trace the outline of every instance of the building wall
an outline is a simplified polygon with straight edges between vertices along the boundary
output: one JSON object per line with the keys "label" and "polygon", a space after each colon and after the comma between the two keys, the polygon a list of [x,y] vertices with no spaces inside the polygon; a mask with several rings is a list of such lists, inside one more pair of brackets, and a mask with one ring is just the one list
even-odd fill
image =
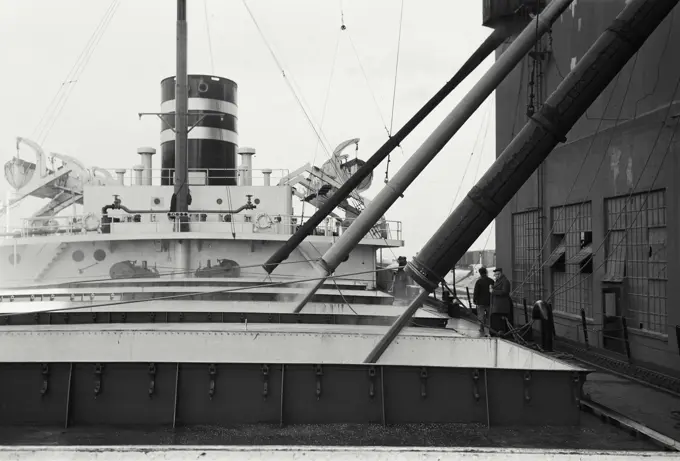
{"label": "building wall", "polygon": [[462,267],[466,268],[472,265],[478,264],[480,263],[486,267],[494,267],[496,263],[495,256],[495,250],[472,250],[467,252],[466,252],[464,256],[456,263],[456,267]]}
{"label": "building wall", "polygon": [[[671,18],[666,19],[642,48],[569,133],[567,142],[559,146],[505,208],[496,221],[496,262],[512,281],[515,300],[519,306],[525,297],[529,305],[539,298],[551,300],[555,311],[556,331],[559,336],[584,341],[580,312],[585,312],[590,345],[621,351],[621,325],[612,323],[616,314],[626,318],[634,361],[680,370],[680,357],[675,327],[680,324],[680,285],[680,250],[678,246],[680,191],[672,180],[679,177],[680,129],[674,131],[676,119],[664,120],[671,105],[671,115],[680,114],[680,91],[673,95],[680,73],[680,61],[673,59],[672,45],[680,42],[680,8],[676,8]],[[579,0],[554,25],[551,37],[545,37],[541,45],[552,52],[542,66],[542,89],[534,85],[534,93],[539,101],[545,100],[622,9],[625,1]],[[496,90],[498,156],[527,121],[532,58],[527,57]],[[582,260],[580,252],[588,252],[589,246],[593,260]]]}

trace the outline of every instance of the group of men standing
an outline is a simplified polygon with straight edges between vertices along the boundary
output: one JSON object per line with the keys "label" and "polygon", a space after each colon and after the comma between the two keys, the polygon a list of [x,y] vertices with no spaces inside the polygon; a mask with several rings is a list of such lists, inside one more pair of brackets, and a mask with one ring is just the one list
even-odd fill
{"label": "group of men standing", "polygon": [[511,288],[510,282],[503,273],[501,268],[495,268],[493,271],[493,279],[489,277],[485,267],[480,267],[479,272],[480,278],[476,281],[473,294],[473,302],[477,307],[477,314],[480,321],[484,326],[489,327],[492,332],[501,333],[508,332],[508,323],[513,326],[513,303],[510,296]]}

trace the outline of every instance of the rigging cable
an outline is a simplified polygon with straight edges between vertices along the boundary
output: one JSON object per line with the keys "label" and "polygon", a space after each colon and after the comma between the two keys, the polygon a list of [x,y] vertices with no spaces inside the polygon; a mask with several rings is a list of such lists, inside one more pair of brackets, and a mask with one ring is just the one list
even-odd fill
{"label": "rigging cable", "polygon": [[[398,74],[400,53],[401,39],[403,20],[404,0],[401,0],[399,24],[399,28],[397,44],[397,50],[395,64],[394,82],[393,86],[392,105],[390,121],[390,126],[388,134],[390,138],[392,138],[394,117],[396,102],[396,95]],[[389,181],[389,167],[391,160],[391,151],[387,157],[384,182],[386,185]],[[403,156],[403,150],[399,144],[399,146]]]}
{"label": "rigging cable", "polygon": [[[341,3],[341,17],[342,23],[341,30],[347,31],[348,38],[361,72],[373,101],[376,111],[378,114],[388,138],[391,138],[391,130],[387,128],[387,124],[383,116],[378,103],[375,92],[374,92],[360,58],[358,52],[351,35],[344,21],[344,11],[342,11],[342,1]],[[401,23],[404,16],[400,16],[399,38],[398,47],[400,49],[401,31]],[[399,147],[403,155],[403,149],[400,145]],[[403,13],[403,3],[402,5],[402,15]],[[396,82],[395,84],[395,93],[396,91]],[[396,74],[395,76],[395,83],[396,81]]]}
{"label": "rigging cable", "polygon": [[[302,110],[308,123],[314,131],[321,145],[329,158],[334,160],[331,152],[324,142],[328,143],[327,139],[320,128],[317,128],[307,110],[301,96],[296,92],[292,76],[287,75],[283,67],[266,38],[255,17],[248,5],[246,0],[241,0],[263,41],[267,47],[271,55]],[[363,201],[358,193],[352,192],[351,197],[355,199],[363,207]],[[344,20],[344,14],[341,3],[341,18],[342,20],[341,31],[347,30]],[[340,178],[342,174],[337,165],[332,160],[331,164]],[[363,67],[356,53],[356,49],[352,43],[356,55],[363,72]],[[364,78],[366,76],[364,71]],[[389,132],[385,126],[386,131]]]}
{"label": "rigging cable", "polygon": [[[448,214],[450,215],[453,210],[455,206],[462,187],[463,182],[467,174],[468,169],[471,163],[472,157],[474,156],[483,128],[485,137],[488,130],[489,121],[490,107],[491,102],[490,101],[486,103],[486,110],[480,124],[471,153],[469,157],[464,170],[463,175],[459,183],[457,191],[452,203]],[[478,162],[477,172],[474,174],[476,175],[478,171],[481,160],[481,154],[480,157],[480,162]]]}
{"label": "rigging cable", "polygon": [[[329,101],[332,84],[335,71],[340,41],[340,33],[338,33],[337,36],[334,53],[332,61],[331,70],[327,86],[322,113],[319,129],[323,130],[323,126],[326,118],[328,101]],[[317,139],[312,165],[314,165],[315,161],[318,151],[320,141]]]}
{"label": "rigging cable", "polygon": [[[487,135],[490,123],[489,122],[493,119],[491,115],[491,102],[490,105],[489,114],[489,118],[487,122],[484,135],[482,139],[482,144],[480,150],[480,154],[475,173],[475,184],[479,179],[479,170],[483,156],[487,138]],[[485,251],[489,242],[490,237],[492,234],[495,221],[491,221],[493,222],[489,225],[489,232],[485,241],[482,251]]]}
{"label": "rigging cable", "polygon": [[[664,121],[658,131],[654,142],[650,150],[642,169],[638,175],[636,183],[629,193],[625,204],[621,211],[619,212],[615,222],[605,234],[600,244],[592,253],[593,255],[597,253],[607,241],[612,231],[615,230],[620,219],[625,213],[632,196],[637,189],[644,175],[644,172],[649,164],[654,151],[657,146],[663,131],[667,126],[666,120],[669,120],[671,111],[674,105],[673,102],[677,93],[680,88],[680,76],[679,76],[673,93],[671,96],[665,116]],[[661,172],[666,158],[671,151],[675,137],[680,127],[680,118],[675,123],[672,134],[652,181],[645,195],[645,199],[637,211],[630,227],[625,227],[626,235],[635,223],[642,210],[645,209],[651,191],[652,191]],[[547,300],[552,299],[556,294],[573,280],[577,276],[582,274],[579,270],[570,278],[551,293]],[[590,278],[597,270],[607,263],[607,257],[604,261],[594,269],[592,273],[587,275],[584,280]],[[627,239],[623,238],[611,249],[610,253],[612,253]],[[580,285],[583,281],[578,281],[576,286]]]}
{"label": "rigging cable", "polygon": [[390,124],[389,134],[391,138],[393,131],[394,114],[395,108],[396,94],[398,74],[400,53],[401,38],[403,19],[404,0],[401,0],[400,16],[399,23],[399,28],[397,44],[397,50],[395,66],[395,71],[393,88],[392,105]]}
{"label": "rigging cable", "polygon": [[46,141],[53,128],[66,105],[75,86],[90,60],[113,18],[120,4],[120,0],[114,0],[107,10],[102,20],[88,42],[85,48],[74,65],[75,71],[71,77],[67,76],[67,78],[58,92],[67,84],[66,92],[60,95],[55,106],[56,113],[46,123],[38,133],[36,141],[41,144]]}
{"label": "rigging cable", "polygon": [[666,36],[665,42],[660,55],[656,70],[656,77],[655,82],[651,90],[643,95],[641,98],[636,101],[634,114],[632,119],[636,119],[638,114],[638,107],[641,102],[649,97],[654,95],[657,89],[658,85],[660,81],[661,73],[661,67],[664,62],[664,57],[666,53],[670,40],[673,30],[673,25],[675,13],[680,10],[676,10],[668,19],[669,23],[668,32]]}
{"label": "rigging cable", "polygon": [[[481,138],[482,142],[479,157],[475,171],[474,179],[476,184],[478,178],[479,170],[486,142],[486,138],[491,118],[491,109],[492,103],[490,99],[486,104],[486,109],[478,130],[473,146],[472,151],[464,170],[463,176],[460,181],[457,191],[448,214],[450,215],[457,202],[457,199],[460,193],[464,180],[467,175],[467,171],[473,157],[483,129],[484,129],[484,136]],[[489,233],[482,251],[486,250],[492,230],[490,226],[493,226],[493,220],[489,227]]]}
{"label": "rigging cable", "polygon": [[241,0],[254,24],[264,43],[267,47],[278,68],[301,109],[308,123],[314,132],[321,145],[328,156],[331,157],[331,152],[330,147],[326,145],[327,141],[321,130],[317,128],[310,116],[301,98],[296,91],[292,82],[292,78],[287,74],[266,38],[255,17],[248,5],[246,0]]}
{"label": "rigging cable", "polygon": [[214,76],[215,71],[213,51],[212,45],[210,28],[208,11],[207,0],[203,0],[204,9],[205,21],[207,36],[208,45],[210,60],[211,72]]}
{"label": "rigging cable", "polygon": [[[338,285],[334,277],[332,280],[338,292],[342,298],[344,302],[348,307],[355,315],[359,315],[353,308],[346,298]],[[323,255],[314,244],[310,242],[310,246],[314,249],[319,256],[319,260],[321,260],[323,256]]]}
{"label": "rigging cable", "polygon": [[371,85],[359,56],[353,40],[348,30],[343,22],[344,29],[347,33],[348,38],[363,76],[374,103],[377,112],[382,123],[384,129],[389,138],[390,135],[390,131],[387,127],[387,124],[383,116],[378,103],[375,93],[372,88]]}
{"label": "rigging cable", "polygon": [[[558,215],[559,219],[554,219],[550,230],[541,247],[538,252],[539,258],[548,244],[552,240],[552,236],[557,224],[564,214],[570,197],[586,164],[586,161],[592,152],[594,144],[600,132],[604,118],[601,118],[598,122],[595,132],[592,136],[587,150],[581,162],[576,176],[572,182],[570,189],[561,207]],[[548,258],[546,261],[538,262],[533,264],[527,275],[518,287],[515,287],[511,293],[511,297],[529,281],[532,276],[540,271],[547,264]],[[636,54],[632,69],[627,82],[622,102],[620,105],[615,126],[617,126],[625,105],[626,100],[631,86],[633,72],[636,66],[638,54]],[[587,192],[584,196],[589,197],[592,190],[598,179],[598,175],[607,157],[606,155],[602,155],[601,159]],[[604,115],[611,104],[622,73],[619,73],[616,79],[603,112]],[[582,210],[579,210],[571,221],[569,228],[565,232],[566,235],[570,231],[581,216]],[[610,137],[604,152],[608,152],[614,138],[614,132]],[[583,200],[576,205],[583,205],[588,200]]]}
{"label": "rigging cable", "polygon": [[[331,88],[335,72],[336,64],[340,41],[340,33],[338,33],[336,41],[335,50],[332,62],[331,70],[327,86],[322,113],[320,124],[320,128],[322,131],[327,111],[327,107],[330,95]],[[314,166],[318,152],[319,146],[319,141],[317,138],[317,142],[315,147],[313,159],[311,165]],[[305,220],[304,219],[304,212],[306,201],[302,199],[302,204],[301,221]]]}
{"label": "rigging cable", "polygon": [[[226,188],[227,204],[229,208],[229,210],[233,210],[232,201],[231,195],[230,186],[225,186]],[[236,239],[235,225],[233,221],[233,215],[230,215],[230,225],[232,233],[232,239]],[[238,171],[237,174],[238,176]]]}
{"label": "rigging cable", "polygon": [[61,97],[62,93],[61,93],[65,86],[75,83],[75,77],[72,75],[78,67],[81,60],[85,55],[103,24],[118,0],[113,0],[105,12],[97,26],[86,43],[85,47],[77,58],[72,67],[67,74],[64,80],[47,107],[33,131],[30,137],[35,138],[46,119],[48,115],[53,109],[54,104],[58,101],[56,100]]}
{"label": "rigging cable", "polygon": [[479,170],[487,139],[488,129],[489,129],[490,121],[494,119],[491,115],[491,110],[493,106],[491,101],[489,101],[487,109],[487,113],[488,117],[485,124],[484,134],[482,138],[482,143],[480,147],[480,155],[475,172],[474,178],[476,183],[479,178]]}
{"label": "rigging cable", "polygon": [[522,92],[524,85],[524,79],[525,67],[523,62],[520,62],[520,66],[519,87],[517,91],[517,99],[516,99],[511,136],[510,135],[511,141],[515,137],[518,119],[520,118],[519,112],[520,104],[520,100]]}
{"label": "rigging cable", "polygon": [[[287,74],[283,66],[277,57],[259,25],[254,15],[248,5],[246,0],[241,0],[253,22],[264,43],[268,49],[277,66],[303,113],[306,120],[312,129],[329,159],[332,159],[332,150],[328,141],[322,130],[315,125],[306,107],[309,106],[305,103],[300,90],[296,91],[296,85],[292,76]],[[330,162],[339,177],[342,175],[335,162]],[[358,194],[352,193],[357,200],[362,201]]]}

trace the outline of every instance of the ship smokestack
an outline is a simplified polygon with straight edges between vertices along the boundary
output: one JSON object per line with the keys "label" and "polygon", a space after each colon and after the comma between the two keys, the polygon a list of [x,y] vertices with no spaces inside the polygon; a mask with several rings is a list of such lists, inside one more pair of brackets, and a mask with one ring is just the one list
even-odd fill
{"label": "ship smokestack", "polygon": [[264,186],[270,186],[271,180],[272,169],[263,169],[262,172],[264,176]]}
{"label": "ship smokestack", "polygon": [[156,154],[156,149],[149,147],[141,147],[137,149],[137,151],[141,158],[141,164],[144,168],[143,179],[143,185],[152,185],[153,172],[152,171],[152,156]]}
{"label": "ship smokestack", "polygon": [[241,157],[241,161],[239,170],[243,170],[244,176],[243,183],[240,185],[252,186],[252,157],[255,155],[256,151],[254,148],[246,147],[241,147],[236,151]]}
{"label": "ship smokestack", "polygon": [[[208,170],[207,185],[236,185],[238,134],[237,84],[229,79],[207,75],[188,75],[188,126],[193,127],[188,134],[187,151],[189,171]],[[165,115],[161,125],[161,145],[160,150],[163,174],[161,184],[172,185],[174,181],[175,157],[175,121],[176,103],[175,94],[176,80],[174,76],[164,79],[161,83],[161,113]]]}

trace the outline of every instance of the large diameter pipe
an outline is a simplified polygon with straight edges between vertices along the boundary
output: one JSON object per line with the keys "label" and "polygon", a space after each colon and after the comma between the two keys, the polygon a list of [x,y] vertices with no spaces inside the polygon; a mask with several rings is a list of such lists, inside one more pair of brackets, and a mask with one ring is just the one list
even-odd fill
{"label": "large diameter pipe", "polygon": [[153,165],[152,156],[155,155],[156,151],[153,147],[142,147],[137,149],[138,154],[139,154],[141,159],[141,163],[144,167],[143,181],[144,185],[152,185],[153,181]]}
{"label": "large diameter pipe", "polygon": [[516,30],[516,26],[509,25],[495,29],[455,74],[425,105],[392,136],[333,194],[324,203],[309,219],[305,221],[298,231],[266,261],[263,267],[268,273],[272,273],[280,263],[286,259],[313,230],[345,200],[361,183],[444,99],[471,73]]}
{"label": "large diameter pipe", "polygon": [[[599,38],[535,115],[527,123],[449,217],[406,268],[407,273],[424,289],[420,296],[428,295],[450,269],[451,265],[458,261],[545,159],[559,142],[564,142],[568,132],[673,9],[680,0],[632,0],[611,25]],[[366,359],[365,363],[375,363],[419,307],[413,302],[402,314]]]}
{"label": "large diameter pipe", "polygon": [[[573,0],[553,0],[522,32],[470,91],[409,159],[404,164],[391,180],[342,235],[338,241],[326,252],[318,263],[322,271],[327,275],[331,274],[399,197],[494,90],[532,48],[540,37],[550,30],[552,24],[569,5]],[[307,295],[295,309],[297,314],[311,296]]]}
{"label": "large diameter pipe", "polygon": [[144,167],[143,165],[136,165],[134,166],[133,167],[133,173],[134,185],[135,185],[139,186],[144,185],[144,181],[143,177]]}
{"label": "large diameter pipe", "polygon": [[239,169],[243,171],[243,181],[241,185],[248,186],[252,186],[252,173],[253,157],[256,153],[255,148],[244,147],[240,147],[237,151],[241,158],[241,163]]}

